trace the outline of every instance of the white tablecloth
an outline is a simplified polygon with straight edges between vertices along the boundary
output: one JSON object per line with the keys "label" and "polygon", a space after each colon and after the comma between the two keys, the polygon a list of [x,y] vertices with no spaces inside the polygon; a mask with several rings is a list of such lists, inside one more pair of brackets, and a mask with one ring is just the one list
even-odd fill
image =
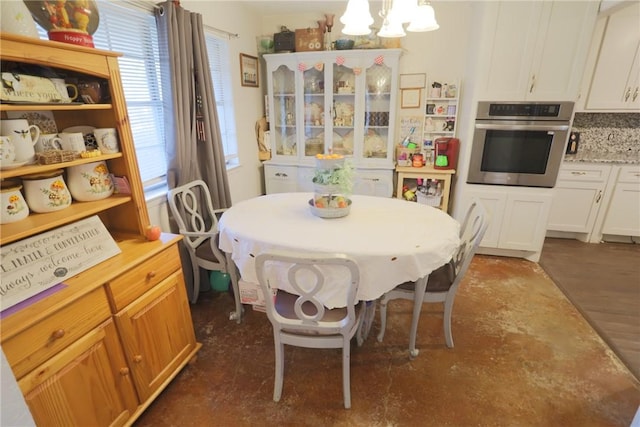
{"label": "white tablecloth", "polygon": [[[325,219],[312,215],[308,202],[314,196],[310,193],[280,193],[255,198],[237,203],[224,213],[219,223],[220,236],[219,246],[224,252],[230,253],[239,270],[243,280],[258,284],[255,268],[255,255],[272,250],[285,250],[300,253],[318,252],[323,253],[343,253],[355,259],[360,267],[361,279],[358,294],[358,300],[375,300],[402,282],[419,279],[450,260],[459,242],[459,223],[443,211],[429,206],[397,199],[353,195],[350,215],[341,218]],[[320,297],[329,308],[344,306],[343,277],[331,277],[331,273]]]}

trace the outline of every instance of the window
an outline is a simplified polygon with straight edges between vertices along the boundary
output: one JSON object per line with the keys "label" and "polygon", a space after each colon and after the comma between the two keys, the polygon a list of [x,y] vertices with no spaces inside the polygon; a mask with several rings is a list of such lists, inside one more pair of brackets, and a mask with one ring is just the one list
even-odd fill
{"label": "window", "polygon": [[[97,0],[100,22],[97,30],[92,37],[96,48],[120,52],[119,63],[124,93],[142,181],[148,198],[166,189],[166,176],[167,164],[164,144],[165,135],[157,33],[153,4],[134,0],[118,1]],[[206,34],[206,41],[226,161],[228,167],[238,165],[238,155],[229,59],[228,42],[216,35]],[[47,39],[46,31],[38,27],[41,38]]]}
{"label": "window", "polygon": [[205,29],[205,39],[214,91],[219,123],[227,167],[238,166],[238,155],[235,118],[234,114],[231,76],[230,71],[228,44],[226,40],[215,35]]}

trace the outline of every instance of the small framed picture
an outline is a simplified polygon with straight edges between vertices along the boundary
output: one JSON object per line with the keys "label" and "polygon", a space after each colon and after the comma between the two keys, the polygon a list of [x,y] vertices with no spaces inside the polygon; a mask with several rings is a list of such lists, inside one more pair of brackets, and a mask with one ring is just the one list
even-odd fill
{"label": "small framed picture", "polygon": [[259,87],[258,61],[257,57],[252,56],[240,53],[240,61],[241,83],[242,86],[253,87]]}
{"label": "small framed picture", "polygon": [[399,84],[400,89],[413,89],[424,88],[426,84],[426,74],[401,74],[400,77],[400,86]]}
{"label": "small framed picture", "polygon": [[401,89],[401,108],[420,108],[421,89]]}

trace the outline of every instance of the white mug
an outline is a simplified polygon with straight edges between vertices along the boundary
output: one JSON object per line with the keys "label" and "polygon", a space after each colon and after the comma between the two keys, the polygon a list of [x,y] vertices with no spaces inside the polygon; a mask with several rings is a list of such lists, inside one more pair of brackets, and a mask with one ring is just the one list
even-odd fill
{"label": "white mug", "polygon": [[117,132],[115,128],[96,128],[93,132],[96,139],[98,147],[103,154],[111,154],[119,152],[118,139]]}
{"label": "white mug", "polygon": [[36,152],[40,153],[41,152],[49,151],[54,150],[62,150],[61,139],[58,134],[41,134],[34,147]]}
{"label": "white mug", "polygon": [[30,125],[26,119],[10,119],[6,120],[1,120],[0,131],[1,135],[9,136],[14,146],[16,155],[15,160],[16,163],[27,162],[29,163],[35,161],[35,153],[34,146],[40,135],[40,130],[38,126],[34,125]]}
{"label": "white mug", "polygon": [[72,132],[70,133],[59,133],[58,135],[61,141],[61,145],[63,150],[71,151],[79,153],[86,151],[84,140],[82,132]]}

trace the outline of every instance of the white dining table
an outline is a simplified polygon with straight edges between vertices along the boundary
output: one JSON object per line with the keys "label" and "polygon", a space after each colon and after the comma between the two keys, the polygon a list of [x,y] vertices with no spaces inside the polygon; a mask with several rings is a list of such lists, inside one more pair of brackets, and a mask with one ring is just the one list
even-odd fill
{"label": "white dining table", "polygon": [[[451,259],[459,243],[460,224],[445,212],[430,206],[393,198],[356,195],[350,196],[352,202],[350,213],[345,217],[327,219],[316,216],[311,212],[309,201],[314,194],[297,192],[265,195],[236,203],[223,214],[219,222],[219,248],[231,256],[240,273],[242,280],[254,284],[258,283],[255,267],[255,257],[259,254],[271,251],[292,251],[299,253],[345,254],[356,261],[360,269],[360,285],[356,296],[361,301],[374,301],[399,284],[424,278]],[[328,276],[319,298],[328,308],[345,306],[346,296],[342,278],[327,271]],[[281,289],[291,292],[284,284]]]}

